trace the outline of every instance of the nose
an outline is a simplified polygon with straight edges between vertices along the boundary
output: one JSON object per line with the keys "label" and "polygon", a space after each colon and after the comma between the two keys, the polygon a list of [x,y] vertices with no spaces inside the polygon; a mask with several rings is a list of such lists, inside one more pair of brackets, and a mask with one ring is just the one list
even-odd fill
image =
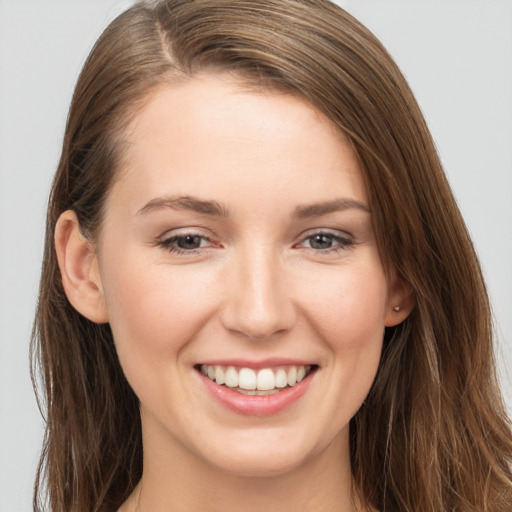
{"label": "nose", "polygon": [[271,338],[274,334],[282,333],[291,329],[296,321],[296,315],[290,287],[286,281],[285,273],[279,264],[278,257],[267,251],[261,251],[261,253],[242,256],[227,270],[227,278],[225,282],[227,299],[224,305],[221,315],[221,320],[225,328],[252,340],[261,340]]}

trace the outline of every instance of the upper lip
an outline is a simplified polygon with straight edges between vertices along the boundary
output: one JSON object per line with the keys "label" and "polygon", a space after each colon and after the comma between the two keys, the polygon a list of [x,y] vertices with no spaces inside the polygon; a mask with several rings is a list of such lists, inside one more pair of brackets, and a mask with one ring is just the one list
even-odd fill
{"label": "upper lip", "polygon": [[212,366],[230,366],[257,369],[277,367],[282,366],[291,366],[293,365],[298,366],[315,365],[314,361],[292,358],[275,357],[271,358],[267,358],[262,360],[252,360],[241,358],[236,358],[222,359],[218,358],[214,359],[208,359],[197,363],[197,366],[205,365]]}

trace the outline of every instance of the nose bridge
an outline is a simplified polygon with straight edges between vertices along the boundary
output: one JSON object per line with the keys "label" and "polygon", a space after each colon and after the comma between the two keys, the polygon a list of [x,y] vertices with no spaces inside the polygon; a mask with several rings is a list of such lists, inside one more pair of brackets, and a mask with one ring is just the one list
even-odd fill
{"label": "nose bridge", "polygon": [[287,330],[293,325],[294,317],[294,310],[292,300],[285,285],[285,274],[280,261],[279,255],[269,246],[261,246],[256,249],[252,246],[241,252],[230,270],[229,290],[229,298],[224,317],[225,326],[230,330],[239,332],[252,339],[260,339],[267,338],[278,332]]}

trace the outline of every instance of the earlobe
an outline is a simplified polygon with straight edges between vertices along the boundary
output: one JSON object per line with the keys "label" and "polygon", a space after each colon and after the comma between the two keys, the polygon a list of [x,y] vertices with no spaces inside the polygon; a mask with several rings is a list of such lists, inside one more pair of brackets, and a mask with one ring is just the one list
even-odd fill
{"label": "earlobe", "polygon": [[395,326],[403,322],[410,314],[415,304],[412,290],[409,284],[395,277],[388,301],[385,323],[385,327],[390,327]]}
{"label": "earlobe", "polygon": [[82,235],[77,217],[74,211],[66,210],[58,219],[55,232],[55,247],[65,293],[73,307],[84,316],[95,323],[103,323],[108,322],[108,318],[99,271],[98,260],[91,242]]}

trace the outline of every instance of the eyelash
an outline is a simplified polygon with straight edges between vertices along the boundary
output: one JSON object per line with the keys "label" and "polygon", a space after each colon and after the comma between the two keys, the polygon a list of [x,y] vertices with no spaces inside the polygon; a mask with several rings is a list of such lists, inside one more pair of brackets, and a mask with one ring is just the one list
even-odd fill
{"label": "eyelash", "polygon": [[175,235],[163,240],[159,241],[158,245],[166,250],[171,253],[183,255],[187,255],[196,254],[201,248],[202,250],[201,244],[199,247],[191,249],[184,249],[177,246],[178,241],[188,238],[197,238],[201,239],[201,243],[204,241],[211,242],[210,238],[196,233],[191,232],[180,235]]}
{"label": "eyelash", "polygon": [[303,239],[298,245],[301,246],[308,240],[311,242],[312,239],[316,237],[325,237],[331,239],[332,243],[335,243],[336,245],[323,249],[317,249],[310,247],[317,254],[322,255],[336,253],[336,254],[349,248],[354,245],[354,241],[350,237],[346,236],[342,236],[331,232],[325,231],[319,231],[310,234]]}
{"label": "eyelash", "polygon": [[[337,235],[333,233],[324,231],[319,231],[310,234],[303,238],[301,242],[295,245],[295,247],[304,247],[304,243],[309,240],[310,242],[315,237],[325,237],[330,239],[336,245],[323,249],[316,249],[310,246],[309,248],[315,251],[315,254],[323,255],[337,253],[347,249],[354,245],[354,241],[349,237]],[[202,242],[211,242],[211,238],[195,233],[191,232],[180,235],[175,235],[163,240],[159,241],[157,245],[171,253],[181,255],[193,255],[199,253],[197,252],[204,248],[200,245],[198,248],[186,249],[178,247],[178,242],[187,238],[199,238]]]}

